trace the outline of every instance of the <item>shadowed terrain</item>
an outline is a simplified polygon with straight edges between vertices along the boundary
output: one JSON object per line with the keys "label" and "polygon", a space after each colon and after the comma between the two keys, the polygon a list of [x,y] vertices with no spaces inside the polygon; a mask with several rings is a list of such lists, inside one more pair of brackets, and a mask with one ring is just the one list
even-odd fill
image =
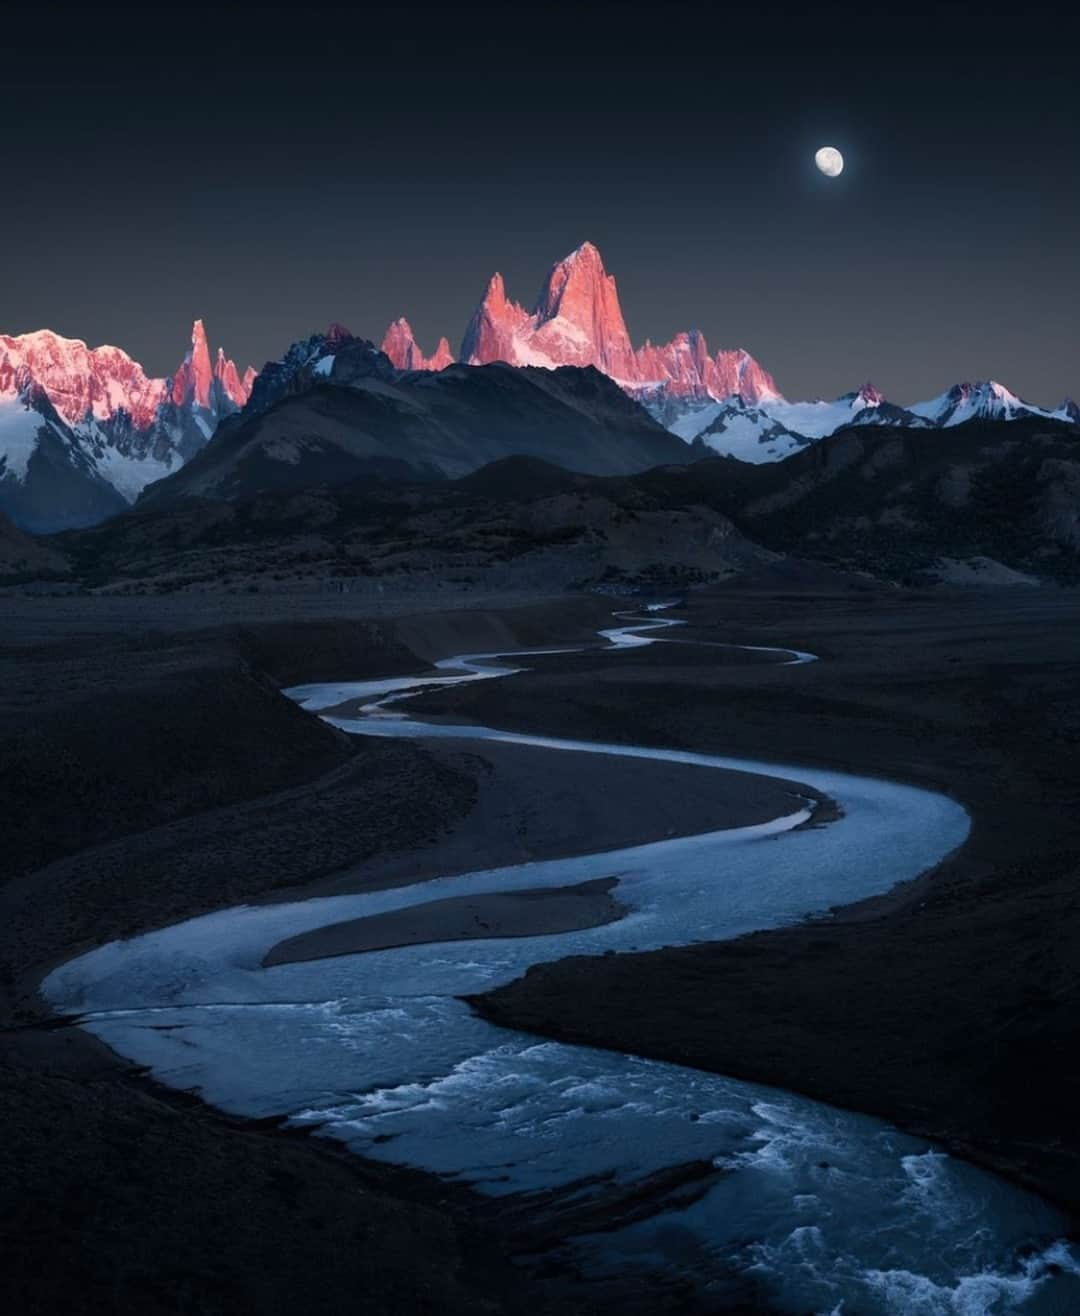
{"label": "shadowed terrain", "polygon": [[1076,427],[1049,420],[978,421],[935,432],[883,426],[846,429],[779,462],[756,465],[715,457],[627,474],[598,476],[561,469],[533,455],[508,456],[458,479],[417,480],[407,469],[309,474],[309,484],[256,480],[208,497],[197,482],[163,496],[217,448],[232,442],[230,423],[198,459],[153,490],[130,512],[99,527],[40,539],[34,556],[21,551],[0,560],[0,582],[54,581],[55,588],[121,593],[336,591],[375,600],[427,589],[478,594],[509,590],[547,593],[572,587],[679,589],[720,582],[786,554],[904,584],[1031,584],[1048,579],[1069,584],[1079,578],[1080,521],[1076,511],[1080,474]]}
{"label": "shadowed terrain", "polygon": [[572,763],[551,774],[546,751],[494,746],[488,751],[343,737],[276,692],[279,681],[423,671],[427,654],[586,639],[610,616],[605,600],[577,599],[505,610],[375,618],[284,620],[303,600],[208,629],[200,609],[182,616],[151,600],[127,600],[121,616],[23,600],[0,652],[3,777],[19,794],[19,808],[4,812],[0,923],[0,1211],[11,1239],[0,1278],[4,1309],[32,1314],[125,1312],[292,1313],[316,1305],[328,1312],[372,1311],[463,1312],[559,1312],[688,1310],[686,1292],[590,1286],[568,1271],[541,1274],[509,1264],[510,1252],[534,1244],[525,1221],[502,1220],[430,1176],[372,1166],[309,1137],[221,1116],[182,1095],[157,1088],[78,1028],[53,1026],[34,990],[44,969],[90,946],[243,901],[399,885],[481,862],[510,863],[725,824],[727,810],[783,811],[788,796],[749,777],[719,797],[713,779],[678,765],[623,764],[616,792],[591,800],[592,765]]}
{"label": "shadowed terrain", "polygon": [[756,589],[745,587],[692,596],[688,609],[696,637],[798,645],[819,653],[822,661],[799,668],[682,663],[676,646],[661,644],[586,672],[580,658],[564,673],[554,657],[539,671],[425,695],[413,707],[488,725],[812,763],[927,785],[959,798],[973,816],[973,833],[963,848],[931,876],[827,920],[719,944],[542,965],[476,1003],[488,1017],[507,1026],[692,1065],[779,1086],[890,1119],[1028,1183],[1076,1211],[1080,1206],[1073,1112],[1080,1097],[1076,1022],[1080,999],[1080,841],[1075,784],[1080,767],[1080,702],[1075,655],[1080,638],[1080,605],[1074,592],[1053,590],[942,595]]}

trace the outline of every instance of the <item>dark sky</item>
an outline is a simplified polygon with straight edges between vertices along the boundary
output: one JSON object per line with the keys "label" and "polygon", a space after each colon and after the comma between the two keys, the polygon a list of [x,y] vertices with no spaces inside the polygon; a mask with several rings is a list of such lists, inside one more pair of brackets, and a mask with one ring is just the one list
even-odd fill
{"label": "dark sky", "polygon": [[[0,214],[0,331],[42,328],[123,346],[159,374],[175,368],[195,315],[240,363],[260,363],[334,318],[377,340],[392,317],[406,313],[426,350],[445,332],[454,347],[491,271],[501,269],[515,297],[530,304],[549,265],[588,237],[600,246],[636,341],[699,326],[713,346],[745,346],[771,370],[787,396],[833,395],[870,379],[900,403],[927,397],[960,378],[996,377],[1037,403],[1080,392],[1080,72],[1076,24],[1061,7],[807,8],[656,5],[552,6],[237,9],[8,7],[3,16],[5,126]],[[814,172],[811,155],[824,142],[842,149],[848,168],[833,182]]]}

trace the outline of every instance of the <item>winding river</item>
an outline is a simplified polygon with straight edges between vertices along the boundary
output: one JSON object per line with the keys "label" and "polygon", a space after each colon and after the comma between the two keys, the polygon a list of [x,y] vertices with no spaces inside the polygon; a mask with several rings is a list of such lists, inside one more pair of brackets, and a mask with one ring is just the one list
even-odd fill
{"label": "winding river", "polygon": [[[840,819],[812,827],[814,800],[793,792],[790,814],[772,822],[569,858],[455,875],[396,889],[224,911],[92,951],[54,970],[43,987],[53,1005],[162,1081],[243,1117],[286,1116],[369,1157],[419,1168],[469,1185],[507,1210],[582,1222],[563,1250],[590,1274],[663,1274],[720,1296],[733,1275],[754,1284],[778,1310],[834,1316],[980,1316],[1016,1312],[1060,1316],[1080,1310],[1080,1263],[1057,1212],[1042,1201],[881,1122],[779,1091],[664,1063],[538,1039],[481,1021],[460,998],[505,983],[544,960],[721,939],[799,919],[885,890],[934,866],[966,838],[970,820],[957,802],[891,781],[723,756],[514,734],[482,727],[424,723],[406,716],[402,701],[433,684],[492,679],[517,670],[514,654],[447,658],[433,676],[298,687],[290,695],[352,734],[511,743],[547,752],[596,754],[599,789],[605,756],[623,755],[769,776],[802,783],[840,803]],[[628,914],[614,923],[556,935],[418,945],[266,968],[261,961],[274,944],[314,928],[451,897],[569,885],[615,874]],[[653,643],[676,622],[653,615],[601,633],[614,648]],[[798,667],[814,655],[784,649],[776,658]]]}

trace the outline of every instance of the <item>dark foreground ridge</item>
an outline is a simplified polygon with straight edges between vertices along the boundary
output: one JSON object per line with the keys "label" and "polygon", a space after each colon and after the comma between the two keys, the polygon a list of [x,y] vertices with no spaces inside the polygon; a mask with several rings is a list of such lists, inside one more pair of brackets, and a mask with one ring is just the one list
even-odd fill
{"label": "dark foreground ridge", "polygon": [[[937,433],[876,425],[842,431],[779,462],[754,465],[713,455],[687,465],[666,451],[614,475],[564,469],[527,452],[505,457],[459,478],[423,479],[412,469],[313,474],[304,488],[274,480],[207,491],[197,482],[174,498],[174,482],[195,478],[203,461],[234,440],[230,421],[201,455],[124,514],[100,526],[32,541],[0,523],[0,587],[122,594],[319,591],[397,598],[422,590],[558,592],[569,587],[646,587],[660,592],[717,583],[790,554],[912,586],[936,583],[1033,586],[1039,582],[1080,583],[1080,535],[1073,510],[1080,472],[1076,426],[1027,418],[1013,421],[976,421]],[[293,451],[282,438],[269,445],[279,455]],[[291,478],[297,473],[289,462],[277,462]]]}

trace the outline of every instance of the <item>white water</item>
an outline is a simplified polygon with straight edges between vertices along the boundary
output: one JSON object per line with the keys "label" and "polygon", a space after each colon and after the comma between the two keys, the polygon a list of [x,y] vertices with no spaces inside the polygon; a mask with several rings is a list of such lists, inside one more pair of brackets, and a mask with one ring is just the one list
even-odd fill
{"label": "white water", "polygon": [[[437,664],[447,675],[304,687],[290,692],[312,710],[356,700],[356,715],[327,719],[357,734],[467,738],[597,755],[597,789],[603,789],[603,755],[625,755],[766,774],[806,783],[840,802],[844,817],[824,828],[792,829],[810,817],[809,802],[793,793],[792,814],[774,822],[588,856],[465,874],[394,890],[227,911],[98,949],[55,970],[44,989],[58,1009],[86,1016],[84,1026],[165,1082],[243,1116],[287,1115],[367,1155],[452,1176],[493,1197],[545,1191],[578,1201],[689,1161],[709,1160],[727,1172],[692,1206],[659,1208],[648,1220],[575,1243],[575,1257],[587,1270],[656,1270],[689,1277],[704,1291],[732,1271],[758,1280],[771,1300],[791,1312],[981,1316],[1012,1311],[1051,1316],[1080,1311],[1080,1266],[1057,1237],[1063,1223],[1048,1205],[875,1120],[843,1112],[787,1093],[638,1058],[545,1041],[491,1026],[455,998],[512,980],[534,963],[559,957],[720,939],[799,918],[882,891],[933,866],[968,834],[967,814],[946,797],[883,780],[711,755],[565,740],[411,721],[394,706],[428,685],[492,678],[517,670],[478,654]],[[557,936],[420,946],[263,969],[261,959],[276,942],[314,927],[456,895],[573,883],[617,873],[618,895],[633,911],[618,923]],[[649,643],[663,620],[603,632],[616,648]],[[784,650],[792,667],[812,661],[813,655]]]}

